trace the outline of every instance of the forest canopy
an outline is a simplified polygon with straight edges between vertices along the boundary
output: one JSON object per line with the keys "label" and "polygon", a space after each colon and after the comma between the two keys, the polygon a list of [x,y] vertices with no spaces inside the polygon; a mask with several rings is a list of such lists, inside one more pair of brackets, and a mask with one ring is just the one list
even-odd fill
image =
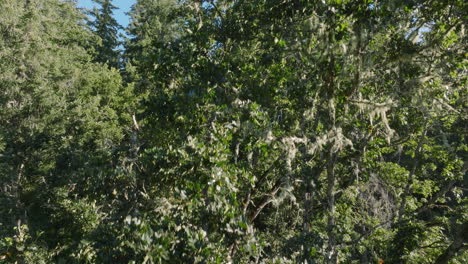
{"label": "forest canopy", "polygon": [[460,264],[468,262],[468,172],[468,146],[467,25],[468,3],[460,0],[137,0],[131,8],[129,27],[121,27],[114,17],[115,6],[111,0],[93,0],[97,7],[91,10],[79,9],[73,0],[0,0],[0,263],[281,263],[415,263]]}

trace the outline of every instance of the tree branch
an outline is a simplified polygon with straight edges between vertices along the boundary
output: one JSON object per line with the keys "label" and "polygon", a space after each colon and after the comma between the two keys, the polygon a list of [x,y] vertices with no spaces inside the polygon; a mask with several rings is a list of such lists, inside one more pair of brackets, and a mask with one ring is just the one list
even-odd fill
{"label": "tree branch", "polygon": [[282,184],[282,179],[278,179],[278,180],[270,193],[265,197],[257,208],[253,215],[249,218],[250,222],[253,222],[257,217],[260,213],[265,207],[267,205],[273,201],[275,195],[276,195],[280,188]]}

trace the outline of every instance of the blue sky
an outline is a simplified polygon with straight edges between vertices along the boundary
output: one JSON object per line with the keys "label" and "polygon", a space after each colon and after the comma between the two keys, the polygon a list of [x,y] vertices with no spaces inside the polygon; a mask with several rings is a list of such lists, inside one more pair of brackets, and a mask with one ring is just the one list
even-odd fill
{"label": "blue sky", "polygon": [[[120,9],[114,10],[114,14],[116,19],[118,23],[124,27],[128,25],[129,21],[129,17],[125,14],[126,12],[130,11],[130,7],[135,3],[135,0],[113,0],[113,4]],[[79,7],[83,7],[91,9],[93,6],[93,2],[90,0],[78,0],[78,5]]]}

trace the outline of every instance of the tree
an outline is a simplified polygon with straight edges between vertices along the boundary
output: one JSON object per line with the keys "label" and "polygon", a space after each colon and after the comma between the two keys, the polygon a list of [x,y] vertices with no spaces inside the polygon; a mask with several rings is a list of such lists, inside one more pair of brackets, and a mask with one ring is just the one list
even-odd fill
{"label": "tree", "polygon": [[[435,260],[450,243],[447,235],[444,240],[435,239],[441,230],[447,234],[465,221],[463,217],[443,213],[437,222],[412,217],[415,212],[428,210],[438,198],[447,196],[462,185],[464,151],[446,150],[438,152],[445,129],[456,128],[442,120],[448,115],[461,122],[463,118],[460,106],[442,103],[435,94],[450,86],[443,94],[456,102],[465,82],[455,76],[463,72],[459,62],[464,55],[450,50],[463,43],[446,38],[454,32],[463,35],[460,13],[462,2],[443,4],[437,2],[403,1],[355,2],[347,1],[307,2],[303,1],[204,1],[181,3],[172,13],[170,25],[176,20],[183,33],[168,41],[161,39],[144,42],[144,35],[136,34],[132,41],[141,44],[141,55],[133,58],[138,73],[144,73],[136,78],[150,95],[143,105],[145,153],[140,166],[143,177],[155,177],[164,184],[149,192],[159,197],[178,197],[190,193],[191,209],[185,213],[194,230],[204,230],[207,235],[200,248],[229,248],[216,254],[245,263],[251,258],[271,262],[299,261],[335,263],[346,261],[376,262],[382,259],[388,263],[418,262],[428,258]],[[224,231],[225,220],[212,201],[230,201],[221,203],[228,214],[231,233]],[[448,57],[457,61],[446,68],[433,66],[435,62],[447,61]],[[436,176],[447,167],[457,180]],[[456,211],[464,207],[460,197],[450,207]],[[434,163],[426,157],[435,153],[445,160]],[[456,226],[441,224],[449,219],[458,219]],[[466,139],[457,136],[453,141],[463,146]],[[428,172],[431,163],[438,169]],[[219,181],[214,171],[224,175]],[[156,185],[151,179],[145,186]],[[173,219],[178,225],[186,221]],[[217,216],[209,221],[207,215]],[[455,79],[447,78],[451,72]]]}
{"label": "tree", "polygon": [[40,1],[1,1],[0,28],[0,48],[2,55],[0,59],[0,90],[0,136],[1,140],[0,171],[2,190],[0,197],[0,252],[10,263],[47,263],[59,261],[69,262],[79,250],[80,241],[93,231],[103,213],[95,204],[101,194],[93,189],[102,184],[106,175],[113,171],[115,161],[118,157],[119,149],[129,129],[132,100],[131,88],[123,85],[118,72],[92,62],[92,57],[88,51],[93,43],[93,33],[84,29],[84,19],[72,2],[52,0]]}
{"label": "tree", "polygon": [[122,65],[119,47],[121,43],[119,39],[119,30],[123,29],[118,23],[113,16],[113,11],[119,9],[112,4],[112,0],[92,0],[100,7],[92,9],[89,13],[94,20],[88,22],[101,41],[96,48],[97,53],[96,58],[96,62],[106,63],[110,66],[119,69],[123,66]]}

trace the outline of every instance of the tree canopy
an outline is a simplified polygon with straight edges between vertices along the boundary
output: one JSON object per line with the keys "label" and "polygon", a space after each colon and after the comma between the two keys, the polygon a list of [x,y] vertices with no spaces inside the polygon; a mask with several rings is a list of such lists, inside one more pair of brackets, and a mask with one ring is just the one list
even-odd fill
{"label": "tree canopy", "polygon": [[72,1],[48,0],[0,0],[0,191],[0,261],[7,263],[406,263],[464,263],[468,262],[467,175],[468,165],[467,124],[468,114],[466,13],[468,4],[460,0],[320,0],[221,0],[211,1],[139,0],[132,8],[122,55],[117,51],[119,26],[112,16],[113,1],[95,0],[101,7],[91,12],[91,25]]}

